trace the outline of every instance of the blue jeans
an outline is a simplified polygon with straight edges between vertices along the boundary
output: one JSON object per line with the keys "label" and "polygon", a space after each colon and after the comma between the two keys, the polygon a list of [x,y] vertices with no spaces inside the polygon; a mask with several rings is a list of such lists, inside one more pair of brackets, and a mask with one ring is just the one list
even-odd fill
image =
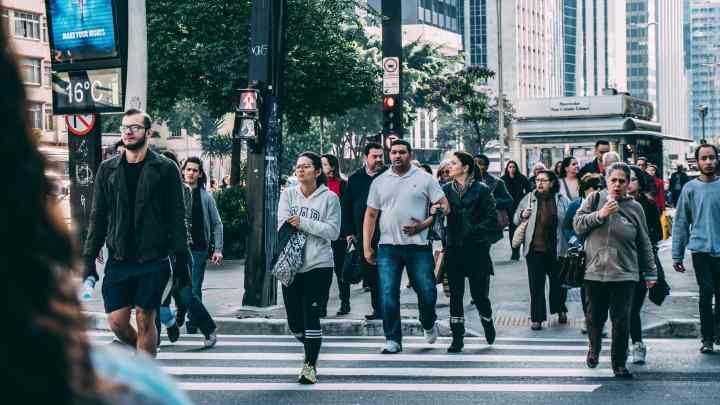
{"label": "blue jeans", "polygon": [[[208,259],[208,254],[207,250],[196,251],[191,251],[192,257],[191,285],[192,295],[195,296],[198,303],[202,303],[202,286]],[[194,332],[194,330],[200,326],[198,321],[193,319],[192,311],[189,311],[189,318],[187,326],[188,331]]]}
{"label": "blue jeans", "polygon": [[434,259],[430,247],[421,245],[385,245],[381,244],[378,249],[377,257],[379,281],[380,303],[384,331],[386,339],[401,343],[402,337],[400,309],[400,286],[403,269],[406,268],[418,297],[420,321],[424,329],[428,330],[432,328],[437,318],[435,310],[437,295],[434,273]]}

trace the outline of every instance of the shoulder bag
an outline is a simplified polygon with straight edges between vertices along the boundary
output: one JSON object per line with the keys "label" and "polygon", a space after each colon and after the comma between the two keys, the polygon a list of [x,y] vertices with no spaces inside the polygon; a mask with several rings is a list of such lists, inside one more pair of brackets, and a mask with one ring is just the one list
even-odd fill
{"label": "shoulder bag", "polygon": [[344,260],[341,276],[342,281],[349,284],[356,284],[363,280],[363,267],[361,254],[361,250],[355,246],[356,242],[354,241],[348,244]]}
{"label": "shoulder bag", "polygon": [[[569,248],[565,257],[559,257],[559,277],[563,288],[568,289],[582,287],[584,280],[586,265],[586,255],[583,247],[574,246]],[[592,206],[593,212],[597,210],[599,203],[599,194],[596,193]]]}
{"label": "shoulder bag", "polygon": [[[520,223],[515,230],[511,243],[511,247],[514,249],[518,249],[524,242],[527,229],[529,221],[529,217],[528,219],[523,219]],[[527,209],[532,209],[532,196],[530,196],[528,204]]]}

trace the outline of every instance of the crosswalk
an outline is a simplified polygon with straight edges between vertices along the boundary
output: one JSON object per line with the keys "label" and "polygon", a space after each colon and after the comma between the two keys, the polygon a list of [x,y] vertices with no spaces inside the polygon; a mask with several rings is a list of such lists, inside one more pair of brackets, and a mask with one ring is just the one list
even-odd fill
{"label": "crosswalk", "polygon": [[[587,345],[584,339],[540,338],[499,338],[493,346],[488,346],[482,338],[467,338],[463,354],[447,354],[446,349],[450,342],[450,338],[441,338],[433,345],[428,344],[420,337],[405,337],[402,354],[384,355],[379,353],[384,343],[384,337],[352,336],[325,336],[318,366],[319,384],[309,386],[295,383],[303,358],[303,347],[291,336],[245,335],[219,335],[218,346],[208,350],[202,349],[202,335],[184,335],[174,344],[164,341],[156,358],[164,371],[176,378],[181,388],[188,391],[293,391],[426,392],[540,392],[593,393],[613,376],[606,357],[601,357],[601,365],[596,369],[589,369],[584,365]],[[107,344],[114,338],[110,332],[94,331],[90,336],[96,344]]]}

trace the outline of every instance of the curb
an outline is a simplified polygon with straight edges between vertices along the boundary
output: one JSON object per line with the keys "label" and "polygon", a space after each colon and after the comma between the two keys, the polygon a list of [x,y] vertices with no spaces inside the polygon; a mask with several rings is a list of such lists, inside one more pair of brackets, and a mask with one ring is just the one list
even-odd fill
{"label": "curb", "polygon": [[[219,331],[224,334],[251,335],[288,335],[292,334],[288,328],[286,319],[277,319],[257,317],[239,319],[232,317],[213,317]],[[333,336],[384,336],[382,320],[331,319],[322,319],[321,323],[324,335]],[[696,338],[700,336],[700,321],[695,319],[674,319],[651,325],[643,329],[643,337],[648,338]],[[110,330],[105,313],[99,312],[84,312],[89,321],[88,328],[98,330]],[[407,336],[423,336],[424,331],[418,319],[402,319],[402,335]],[[438,321],[440,336],[452,336],[447,319]],[[474,337],[483,337],[483,333],[468,328],[465,336]]]}

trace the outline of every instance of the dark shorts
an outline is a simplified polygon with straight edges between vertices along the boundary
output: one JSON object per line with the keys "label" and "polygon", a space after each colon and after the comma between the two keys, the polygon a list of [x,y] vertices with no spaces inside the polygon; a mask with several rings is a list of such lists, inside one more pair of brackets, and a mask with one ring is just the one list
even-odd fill
{"label": "dark shorts", "polygon": [[[169,291],[171,270],[168,259],[145,264],[114,263],[110,261],[106,268],[106,276],[103,281],[102,294],[106,313],[110,313],[120,309],[131,307],[138,307],[145,310],[153,310],[159,308],[165,293]],[[123,270],[133,274],[126,275]]]}

